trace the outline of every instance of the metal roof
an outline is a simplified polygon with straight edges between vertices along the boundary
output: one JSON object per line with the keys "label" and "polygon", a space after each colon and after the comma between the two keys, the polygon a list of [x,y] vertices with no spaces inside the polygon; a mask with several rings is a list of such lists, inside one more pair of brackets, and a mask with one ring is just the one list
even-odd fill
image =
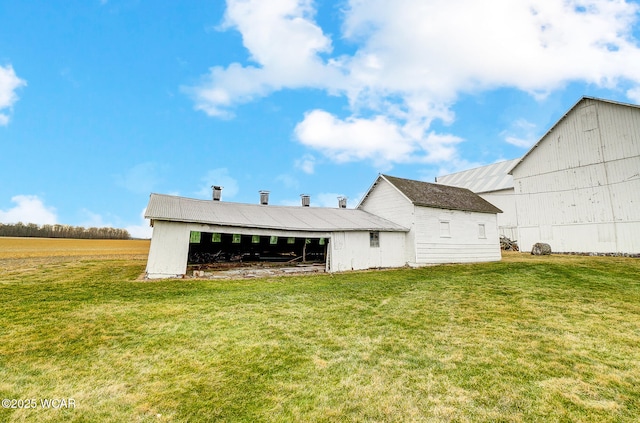
{"label": "metal roof", "polygon": [[[407,198],[415,205],[427,207],[454,210],[469,211],[485,213],[503,213],[501,210],[468,189],[401,178],[384,175],[380,175],[378,181],[381,177],[394,186]],[[370,190],[374,189],[377,182]]]}
{"label": "metal roof", "polygon": [[513,177],[509,173],[512,167],[516,165],[520,159],[514,159],[496,163],[489,165],[447,175],[439,176],[436,179],[436,183],[459,187],[466,188],[476,193],[483,193],[513,188]]}
{"label": "metal roof", "polygon": [[145,214],[145,218],[181,222],[201,223],[227,226],[314,232],[353,231],[394,231],[407,232],[408,229],[382,218],[362,210],[335,208],[276,206],[194,199],[153,193],[150,198]]}

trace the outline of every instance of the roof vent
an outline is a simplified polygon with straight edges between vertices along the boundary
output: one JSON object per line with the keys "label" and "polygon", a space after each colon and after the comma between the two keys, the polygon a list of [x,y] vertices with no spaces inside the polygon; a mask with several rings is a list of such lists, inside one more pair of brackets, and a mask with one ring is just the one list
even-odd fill
{"label": "roof vent", "polygon": [[338,204],[339,208],[343,208],[343,209],[347,207],[347,198],[343,196],[339,196],[341,197],[338,197]]}
{"label": "roof vent", "polygon": [[221,186],[212,186],[213,193],[212,196],[213,201],[220,201],[222,188]]}
{"label": "roof vent", "polygon": [[304,207],[309,207],[310,205],[310,196],[305,194],[302,194],[301,197],[301,205]]}
{"label": "roof vent", "polygon": [[259,191],[260,195],[260,204],[263,205],[268,205],[269,199],[269,191],[267,191],[261,190],[263,191]]}

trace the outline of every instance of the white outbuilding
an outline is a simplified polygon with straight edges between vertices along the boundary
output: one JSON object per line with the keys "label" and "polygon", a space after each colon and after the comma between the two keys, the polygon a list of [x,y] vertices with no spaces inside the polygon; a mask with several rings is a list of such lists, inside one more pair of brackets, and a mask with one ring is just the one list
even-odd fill
{"label": "white outbuilding", "polygon": [[420,266],[439,263],[454,263],[500,261],[501,255],[496,215],[502,211],[468,189],[394,177],[386,175],[380,175],[365,195],[357,208],[393,221],[409,229],[405,243],[405,255],[407,264],[411,266]]}
{"label": "white outbuilding", "polygon": [[146,274],[149,279],[183,276],[186,272],[188,262],[196,260],[200,257],[229,260],[234,254],[239,259],[252,260],[277,261],[297,258],[325,262],[326,272],[383,267],[398,267],[406,264],[403,252],[407,228],[364,211],[344,208],[331,208],[276,206],[265,204],[247,204],[210,200],[202,200],[157,194],[152,194],[144,217],[151,219],[153,231]]}
{"label": "white outbuilding", "polygon": [[347,209],[342,202],[338,208],[309,207],[309,197],[303,197],[301,207],[269,205],[264,191],[259,204],[246,204],[220,201],[220,190],[214,191],[213,200],[202,200],[152,193],[144,216],[152,221],[153,231],[146,272],[149,279],[185,276],[189,263],[211,260],[312,261],[324,263],[327,272],[446,263],[501,260],[495,215],[501,211],[469,190],[380,175],[356,209]]}

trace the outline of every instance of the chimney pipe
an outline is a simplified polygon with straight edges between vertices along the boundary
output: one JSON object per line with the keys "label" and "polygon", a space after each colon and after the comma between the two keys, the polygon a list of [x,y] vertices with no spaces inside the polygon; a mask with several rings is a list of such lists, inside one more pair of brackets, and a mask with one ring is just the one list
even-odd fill
{"label": "chimney pipe", "polygon": [[222,188],[221,186],[212,186],[213,192],[212,197],[213,201],[220,201]]}
{"label": "chimney pipe", "polygon": [[305,194],[302,194],[301,197],[301,205],[304,207],[309,207],[310,205],[310,196]]}
{"label": "chimney pipe", "polygon": [[343,208],[343,209],[347,207],[347,198],[342,196],[341,196],[339,197],[338,198],[338,202],[339,208]]}
{"label": "chimney pipe", "polygon": [[262,190],[264,191],[259,191],[260,195],[260,204],[263,205],[268,205],[269,199],[269,191],[266,191]]}

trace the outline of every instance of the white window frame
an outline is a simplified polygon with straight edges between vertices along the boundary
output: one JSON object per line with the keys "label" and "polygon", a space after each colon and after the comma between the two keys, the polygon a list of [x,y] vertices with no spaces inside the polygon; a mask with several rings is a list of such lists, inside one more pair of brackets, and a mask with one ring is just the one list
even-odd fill
{"label": "white window frame", "polygon": [[448,220],[440,220],[439,228],[440,232],[440,237],[443,238],[451,238],[451,234],[450,221]]}
{"label": "white window frame", "polygon": [[487,238],[486,233],[486,226],[484,223],[480,223],[479,225],[478,223],[478,238],[481,239],[485,239]]}
{"label": "white window frame", "polygon": [[380,246],[380,232],[378,231],[371,231],[370,233],[369,231],[370,239],[370,247],[373,248],[379,248]]}

